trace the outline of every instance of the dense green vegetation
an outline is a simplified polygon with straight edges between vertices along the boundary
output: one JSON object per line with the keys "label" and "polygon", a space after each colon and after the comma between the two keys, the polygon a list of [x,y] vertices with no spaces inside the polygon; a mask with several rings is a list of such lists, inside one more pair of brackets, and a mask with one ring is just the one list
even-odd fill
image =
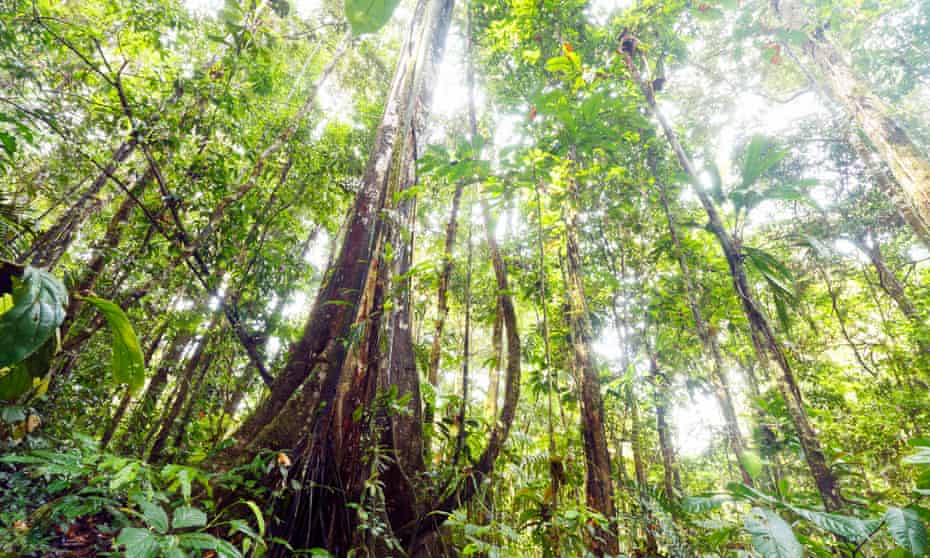
{"label": "dense green vegetation", "polygon": [[920,557],[930,554],[930,111],[930,3],[918,0],[636,0],[344,0],[6,0],[0,11],[0,556],[407,556]]}

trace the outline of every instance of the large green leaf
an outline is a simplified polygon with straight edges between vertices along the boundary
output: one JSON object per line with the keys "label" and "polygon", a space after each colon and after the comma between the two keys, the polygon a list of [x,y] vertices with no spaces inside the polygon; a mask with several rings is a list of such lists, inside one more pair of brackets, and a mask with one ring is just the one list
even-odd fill
{"label": "large green leaf", "polygon": [[117,546],[121,546],[125,547],[123,555],[127,558],[151,558],[157,555],[159,547],[157,537],[150,531],[146,529],[127,527],[121,531],[115,542]]}
{"label": "large green leaf", "polygon": [[124,311],[116,303],[95,297],[86,297],[83,299],[95,306],[105,317],[112,333],[113,339],[112,348],[113,352],[112,367],[114,377],[118,382],[128,384],[133,392],[141,388],[145,381],[144,366],[144,357],[139,342],[132,326]]}
{"label": "large green leaf", "polygon": [[217,538],[207,533],[194,532],[181,534],[178,537],[179,542],[182,547],[195,550],[209,550],[217,548]]}
{"label": "large green leaf", "polygon": [[177,509],[173,512],[172,519],[172,525],[174,529],[181,529],[193,527],[203,527],[207,522],[207,517],[204,512],[196,508],[185,506]]}
{"label": "large green leaf", "polygon": [[927,553],[928,539],[926,527],[919,515],[913,509],[905,508],[889,507],[884,515],[884,519],[893,538],[898,545],[904,548],[917,557],[922,557]]}
{"label": "large green leaf", "polygon": [[878,520],[865,520],[850,516],[803,509],[790,506],[791,510],[799,516],[829,532],[843,537],[857,544],[868,538],[882,523]]}
{"label": "large green leaf", "polygon": [[764,468],[764,462],[756,451],[744,450],[738,457],[741,465],[753,479],[758,479],[762,473]]}
{"label": "large green leaf", "polygon": [[700,513],[719,508],[728,498],[721,495],[700,495],[696,496],[690,496],[682,499],[681,504],[682,509],[689,513]]}
{"label": "large green leaf", "polygon": [[789,524],[773,511],[766,509],[754,508],[744,519],[744,526],[751,536],[754,548],[764,558],[801,558],[803,554],[803,549],[794,534]]}
{"label": "large green leaf", "polygon": [[4,371],[0,371],[0,401],[10,401],[27,392],[33,386],[33,378],[25,368],[20,366],[15,367]]}
{"label": "large green leaf", "polygon": [[355,36],[377,32],[388,22],[400,0],[345,0],[344,7],[346,17]]}
{"label": "large green leaf", "polygon": [[163,508],[158,504],[141,498],[138,502],[139,507],[142,511],[142,515],[147,524],[158,532],[163,534],[167,532],[169,528],[169,521],[168,516]]}
{"label": "large green leaf", "polygon": [[56,334],[57,329],[64,319],[68,298],[67,292],[63,284],[55,277],[47,272],[31,267],[24,268],[4,263],[0,268],[0,294],[11,292],[14,306],[0,316],[0,367],[6,367],[23,360],[43,346],[48,340]]}

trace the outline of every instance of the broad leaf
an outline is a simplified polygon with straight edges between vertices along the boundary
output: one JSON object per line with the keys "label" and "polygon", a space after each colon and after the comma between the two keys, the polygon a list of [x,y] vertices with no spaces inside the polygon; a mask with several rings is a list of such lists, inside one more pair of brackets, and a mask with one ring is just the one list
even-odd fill
{"label": "broad leaf", "polygon": [[57,329],[64,319],[68,298],[64,285],[55,277],[47,272],[32,267],[20,268],[11,264],[3,264],[0,268],[0,293],[12,293],[13,307],[0,315],[0,367],[6,367],[21,361],[36,351],[56,334]]}
{"label": "broad leaf", "polygon": [[150,558],[157,556],[159,547],[157,537],[150,531],[146,529],[127,527],[121,531],[115,542],[117,546],[121,546],[125,549],[123,555],[127,558]]}
{"label": "broad leaf", "polygon": [[216,539],[217,543],[215,549],[220,558],[242,558],[242,553],[233,544],[221,539]]}
{"label": "broad leaf", "polygon": [[751,536],[754,548],[764,558],[801,558],[803,554],[803,549],[794,534],[789,524],[773,511],[766,509],[754,508],[744,519],[744,526]]}
{"label": "broad leaf", "polygon": [[0,401],[10,401],[15,399],[29,390],[33,384],[33,378],[24,367],[17,366],[0,372]]}
{"label": "broad leaf", "polygon": [[907,550],[916,557],[922,557],[927,553],[928,537],[925,524],[914,510],[906,508],[889,507],[884,516],[884,520],[887,525],[888,529],[896,543]]}
{"label": "broad leaf", "polygon": [[683,510],[689,513],[700,513],[719,508],[723,502],[727,501],[726,497],[719,495],[711,495],[709,496],[691,496],[684,498],[681,502],[681,506]]}
{"label": "broad leaf", "polygon": [[172,521],[172,525],[174,529],[181,529],[193,527],[201,527],[207,524],[207,517],[204,512],[196,508],[185,506],[177,509],[173,512]]}
{"label": "broad leaf", "polygon": [[882,523],[878,520],[865,520],[850,516],[803,509],[790,506],[791,511],[806,520],[829,532],[843,537],[857,544],[868,538]]}
{"label": "broad leaf", "polygon": [[124,311],[116,304],[110,301],[95,297],[87,297],[83,299],[96,307],[105,317],[110,328],[113,339],[112,348],[113,352],[112,363],[113,374],[117,382],[127,384],[133,392],[141,388],[145,381],[144,366],[144,357],[139,342],[132,326]]}
{"label": "broad leaf", "polygon": [[160,533],[166,533],[169,528],[169,522],[167,514],[161,506],[153,502],[146,500],[140,500],[138,504],[142,512],[143,517],[148,525]]}
{"label": "broad leaf", "polygon": [[218,539],[210,534],[194,532],[195,533],[185,533],[178,536],[178,539],[181,547],[194,550],[211,550],[216,549]]}
{"label": "broad leaf", "polygon": [[764,463],[758,453],[750,450],[744,450],[739,456],[740,463],[749,475],[754,479],[758,479],[762,472],[764,467]]}
{"label": "broad leaf", "polygon": [[344,7],[346,18],[351,27],[353,35],[357,36],[378,31],[388,22],[400,0],[345,0]]}

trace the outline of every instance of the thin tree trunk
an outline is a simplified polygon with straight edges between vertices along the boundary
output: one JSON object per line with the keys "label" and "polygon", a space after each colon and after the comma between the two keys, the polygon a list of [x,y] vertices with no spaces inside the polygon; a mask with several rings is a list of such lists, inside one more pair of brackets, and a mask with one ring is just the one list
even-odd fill
{"label": "thin tree trunk", "polygon": [[686,260],[680,238],[671,213],[665,184],[660,180],[653,165],[652,172],[659,190],[660,199],[665,215],[671,240],[680,271],[693,321],[705,353],[711,355],[712,369],[712,383],[715,395],[721,408],[725,420],[729,445],[740,470],[743,482],[749,486],[753,485],[752,477],[745,468],[741,455],[745,448],[728,380],[724,369],[722,356],[716,336],[712,334],[703,316],[698,300],[690,269]]}
{"label": "thin tree trunk", "polygon": [[166,412],[159,426],[151,449],[148,456],[148,461],[152,463],[160,462],[168,440],[173,430],[174,424],[181,412],[189,394],[191,384],[199,368],[201,361],[210,345],[213,332],[213,326],[214,319],[206,330],[195,351],[186,364],[184,369],[177,378],[178,385],[177,392],[171,405],[166,408]]}
{"label": "thin tree trunk", "polygon": [[750,334],[758,360],[762,363],[769,363],[769,353],[781,372],[776,383],[781,393],[804,452],[808,466],[827,511],[836,511],[844,506],[836,478],[826,462],[817,433],[809,421],[798,384],[787,358],[770,325],[759,309],[751,291],[738,244],[726,230],[713,202],[701,184],[698,174],[690,159],[679,142],[676,134],[657,107],[651,84],[643,81],[630,52],[625,52],[627,67],[642,91],[650,108],[658,120],[682,167],[694,185],[696,193],[709,219],[708,227],[716,237],[727,260],[734,287],[750,326]]}
{"label": "thin tree trunk", "polygon": [[666,376],[660,369],[656,355],[650,347],[648,341],[645,344],[650,363],[650,380],[653,390],[653,396],[656,418],[656,424],[663,466],[663,484],[666,496],[670,502],[676,501],[680,486],[673,446],[671,440],[671,432],[667,421],[668,399],[668,380]]}
{"label": "thin tree trunk", "polygon": [[498,301],[495,307],[495,317],[492,329],[492,363],[489,372],[489,384],[486,405],[488,416],[492,417],[496,417],[498,412],[500,379],[503,355],[503,316],[501,307]]}
{"label": "thin tree trunk", "polygon": [[[611,466],[604,420],[604,409],[600,391],[600,379],[591,350],[592,331],[588,311],[582,276],[582,264],[578,235],[579,223],[575,206],[577,194],[572,181],[570,197],[563,206],[565,225],[567,294],[569,306],[569,322],[573,355],[577,368],[577,379],[581,411],[581,424],[586,466],[586,500],[589,507],[600,513],[613,524],[615,514]],[[590,542],[592,552],[599,556],[618,554],[618,542],[613,527],[606,529],[597,529],[596,534]],[[575,160],[573,148],[572,159]]]}
{"label": "thin tree trunk", "polygon": [[200,372],[187,400],[183,411],[180,416],[180,420],[175,423],[173,445],[177,454],[182,450],[194,412],[196,411],[198,401],[202,393],[204,384],[208,375],[216,355],[215,353],[208,354],[200,368]]}
{"label": "thin tree trunk", "polygon": [[631,427],[631,443],[634,465],[634,472],[638,495],[637,506],[640,510],[645,536],[645,556],[657,556],[658,547],[653,526],[652,515],[643,503],[645,491],[648,486],[648,481],[643,460],[642,436],[640,428],[637,403],[634,396],[631,384],[626,390],[627,404],[630,413]]}
{"label": "thin tree trunk", "polygon": [[[443,333],[448,310],[448,293],[449,283],[454,266],[453,251],[456,236],[459,206],[465,183],[461,180],[456,186],[452,199],[452,206],[448,223],[446,227],[446,233],[443,257],[443,266],[439,276],[437,295],[437,314],[428,365],[427,378],[438,398],[438,376],[441,358]],[[428,401],[425,406],[424,419],[427,434],[431,436],[435,413],[434,403]],[[430,451],[430,437],[424,441],[426,452]]]}
{"label": "thin tree trunk", "polygon": [[[111,218],[104,236],[95,247],[95,253],[81,277],[72,290],[77,293],[84,294],[93,290],[112,251],[116,249],[122,237],[125,227],[125,223],[135,206],[135,202],[132,196],[127,195]],[[83,300],[75,296],[70,298],[65,317],[60,329],[62,338],[65,338],[79,311],[83,304]],[[138,196],[152,178],[152,172],[147,169],[136,181],[132,188],[133,195]]]}
{"label": "thin tree trunk", "polygon": [[923,321],[917,307],[907,294],[904,286],[887,264],[880,248],[879,241],[875,240],[868,242],[860,236],[852,241],[869,259],[876,271],[880,286],[895,303],[906,318],[916,325],[922,325]]}
{"label": "thin tree trunk", "polygon": [[130,417],[121,446],[124,450],[132,446],[134,436],[143,431],[154,415],[160,398],[167,384],[169,375],[183,353],[192,336],[189,332],[183,331],[176,334],[164,356],[162,363],[152,378]]}

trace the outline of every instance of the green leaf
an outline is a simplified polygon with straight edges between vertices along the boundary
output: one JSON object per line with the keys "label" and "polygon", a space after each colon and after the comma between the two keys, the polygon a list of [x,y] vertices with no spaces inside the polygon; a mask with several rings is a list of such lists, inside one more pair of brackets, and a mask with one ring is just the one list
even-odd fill
{"label": "green leaf", "polygon": [[210,534],[195,532],[193,533],[185,533],[178,536],[179,543],[181,547],[196,550],[211,550],[216,549],[218,539]]}
{"label": "green leaf", "polygon": [[13,400],[25,393],[33,386],[33,378],[24,367],[18,366],[5,372],[0,372],[0,388],[0,400],[7,401]]}
{"label": "green leaf", "polygon": [[378,31],[388,22],[400,0],[345,0],[344,7],[346,17],[351,27],[353,35],[357,36]]}
{"label": "green leaf", "polygon": [[124,311],[116,304],[110,301],[95,297],[84,297],[84,300],[96,307],[105,317],[112,333],[113,338],[112,351],[113,349],[112,366],[114,377],[119,383],[128,384],[132,392],[138,391],[143,385],[145,380],[144,367],[144,357],[136,335],[132,326]]}
{"label": "green leaf", "polygon": [[150,531],[146,529],[127,527],[121,531],[115,542],[117,546],[122,546],[125,548],[124,555],[127,558],[151,558],[157,555],[159,546],[157,537]]}
{"label": "green leaf", "polygon": [[181,529],[193,527],[201,527],[207,524],[207,517],[205,513],[199,509],[187,506],[183,506],[174,510],[172,518],[172,525],[174,529]]}
{"label": "green leaf", "polygon": [[[0,367],[6,367],[21,361],[37,350],[56,334],[57,329],[64,319],[68,298],[64,285],[54,276],[44,271],[32,267],[20,268],[11,264],[3,264],[0,269],[0,292],[11,292],[14,306],[0,316]],[[10,287],[7,291],[2,287]]]}
{"label": "green leaf", "polygon": [[215,549],[220,558],[242,558],[242,554],[233,544],[221,539],[216,539],[217,543]]}
{"label": "green leaf", "polygon": [[169,520],[167,514],[161,506],[153,502],[146,500],[141,500],[137,503],[142,511],[143,517],[148,525],[160,533],[166,533],[169,528]]}
{"label": "green leaf", "polygon": [[896,543],[907,550],[916,557],[922,557],[927,553],[928,539],[926,527],[920,517],[913,509],[905,508],[889,507],[884,516],[888,529]]}
{"label": "green leaf", "polygon": [[764,467],[764,463],[758,453],[750,450],[745,450],[739,454],[739,458],[740,464],[753,479],[758,479],[762,472]]}
{"label": "green leaf", "polygon": [[789,509],[804,519],[829,532],[843,537],[857,544],[867,539],[881,524],[881,520],[865,520],[850,516],[803,509],[789,506]]}
{"label": "green leaf", "polygon": [[780,162],[789,152],[778,149],[776,143],[771,139],[764,136],[756,135],[751,140],[746,149],[741,175],[741,188],[745,189],[754,184],[759,178],[763,174]]}
{"label": "green leaf", "polygon": [[766,509],[755,508],[744,517],[744,527],[751,535],[754,548],[764,558],[803,558],[803,549],[794,534],[789,524],[773,511]]}
{"label": "green leaf", "polygon": [[902,464],[913,465],[930,465],[930,447],[922,446],[918,446],[916,452],[904,457],[902,460]]}
{"label": "green leaf", "polygon": [[719,508],[723,502],[727,501],[727,498],[721,495],[710,495],[706,496],[690,496],[683,499],[681,503],[682,509],[688,513],[700,513]]}
{"label": "green leaf", "polygon": [[265,521],[262,513],[260,509],[256,503],[250,500],[244,500],[243,502],[251,509],[256,519],[257,524],[260,536],[264,537],[265,533]]}

